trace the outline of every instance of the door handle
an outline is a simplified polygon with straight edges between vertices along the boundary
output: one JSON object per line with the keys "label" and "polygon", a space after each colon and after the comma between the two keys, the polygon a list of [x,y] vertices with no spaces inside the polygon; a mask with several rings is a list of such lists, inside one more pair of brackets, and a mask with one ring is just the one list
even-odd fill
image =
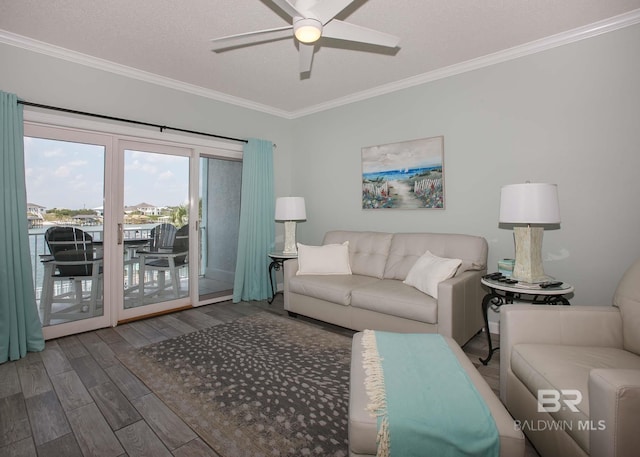
{"label": "door handle", "polygon": [[117,243],[118,245],[122,245],[123,243],[123,225],[122,223],[118,223],[117,238]]}

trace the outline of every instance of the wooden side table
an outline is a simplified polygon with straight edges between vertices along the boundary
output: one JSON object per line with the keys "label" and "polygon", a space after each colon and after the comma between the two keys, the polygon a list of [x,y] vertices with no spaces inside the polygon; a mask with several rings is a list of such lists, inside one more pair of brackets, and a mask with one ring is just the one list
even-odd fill
{"label": "wooden side table", "polygon": [[267,254],[271,259],[268,269],[269,278],[271,286],[272,297],[268,301],[269,305],[272,303],[275,297],[276,293],[274,285],[273,271],[280,271],[283,267],[285,260],[295,259],[298,257],[297,253],[293,254],[286,254],[281,251],[277,251]]}
{"label": "wooden side table", "polygon": [[490,290],[484,297],[482,303],[482,307],[485,326],[488,342],[489,352],[487,357],[478,359],[485,365],[489,364],[493,354],[499,347],[493,348],[489,330],[488,313],[489,308],[497,312],[502,305],[511,304],[515,301],[534,304],[549,305],[570,305],[569,300],[565,296],[573,292],[575,288],[568,284],[564,283],[557,287],[543,288],[538,284],[534,284],[520,283],[510,284],[496,280],[483,277],[480,282]]}

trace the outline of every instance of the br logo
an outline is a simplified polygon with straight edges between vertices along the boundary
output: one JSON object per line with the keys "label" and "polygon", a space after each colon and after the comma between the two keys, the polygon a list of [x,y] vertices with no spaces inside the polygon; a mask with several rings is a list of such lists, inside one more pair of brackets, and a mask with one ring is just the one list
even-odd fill
{"label": "br logo", "polygon": [[538,412],[557,412],[564,408],[568,408],[573,412],[578,412],[579,410],[577,406],[582,400],[582,394],[579,390],[573,389],[563,389],[559,390],[553,389],[540,389],[538,392]]}

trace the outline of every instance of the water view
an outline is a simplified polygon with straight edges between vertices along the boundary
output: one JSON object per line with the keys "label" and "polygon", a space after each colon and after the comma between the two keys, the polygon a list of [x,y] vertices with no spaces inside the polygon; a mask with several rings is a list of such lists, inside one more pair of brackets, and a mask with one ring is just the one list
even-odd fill
{"label": "water view", "polygon": [[428,172],[441,170],[442,166],[434,166],[432,167],[408,168],[363,173],[363,179],[367,181],[375,181],[384,180],[389,181],[410,179],[411,177],[416,176],[426,175]]}

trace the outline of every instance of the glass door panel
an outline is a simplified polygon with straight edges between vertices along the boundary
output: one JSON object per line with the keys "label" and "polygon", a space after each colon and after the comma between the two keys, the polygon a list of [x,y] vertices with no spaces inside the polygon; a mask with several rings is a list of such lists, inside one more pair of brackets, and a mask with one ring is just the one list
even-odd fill
{"label": "glass door panel", "polygon": [[[195,148],[172,146],[151,140],[124,139],[115,135],[25,122],[25,171],[31,256],[35,294],[45,336],[48,339],[114,325],[118,322],[198,304],[196,283],[190,280],[198,278],[198,268],[207,271],[200,263],[204,252],[199,243],[204,232],[199,230],[198,206],[195,200],[198,190],[198,162]],[[221,160],[220,174],[210,177],[206,211],[222,213],[227,219],[229,204],[236,205],[236,201],[227,195],[228,190],[236,189],[239,197],[240,173],[223,167],[230,163],[239,168],[239,162]],[[222,243],[232,243],[234,260],[229,261],[225,250],[214,249],[215,255],[207,253],[208,266],[226,272],[227,281],[235,269],[235,240],[221,235],[220,221],[212,221],[211,226],[218,229],[213,237],[203,237],[210,247]],[[232,276],[224,290],[230,290],[233,282]],[[225,200],[215,202],[221,195]]]}
{"label": "glass door panel", "polygon": [[122,286],[123,296],[123,310],[119,318],[129,318],[176,308],[190,303],[189,258],[189,243],[190,233],[195,233],[195,228],[189,225],[189,183],[190,151],[166,146],[124,142],[121,146],[124,168],[124,184],[122,216],[119,237],[119,248],[123,250]]}
{"label": "glass door panel", "polygon": [[55,132],[45,127],[25,126],[24,148],[25,152],[25,170],[30,249],[36,301],[45,336],[49,338],[108,325],[109,313],[104,307],[105,273],[106,269],[103,254],[104,224],[105,164],[109,142],[105,137],[78,132]]}
{"label": "glass door panel", "polygon": [[200,303],[211,301],[232,295],[235,272],[239,229],[242,162],[237,160],[207,157],[200,157],[200,262],[198,287]]}

